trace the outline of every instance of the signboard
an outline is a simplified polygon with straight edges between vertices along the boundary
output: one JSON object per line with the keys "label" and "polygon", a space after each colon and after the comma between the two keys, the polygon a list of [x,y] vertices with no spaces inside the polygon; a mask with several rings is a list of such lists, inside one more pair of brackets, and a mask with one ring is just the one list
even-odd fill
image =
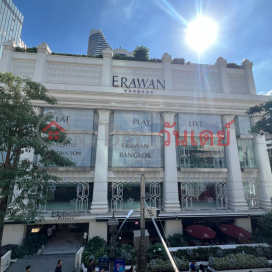
{"label": "signboard", "polygon": [[121,272],[125,271],[125,258],[115,258],[114,261],[114,272]]}
{"label": "signboard", "polygon": [[156,167],[158,168],[163,167],[162,150],[163,146],[161,142],[163,138],[159,136],[142,136],[120,135],[113,135],[113,136],[110,142],[111,145],[110,148],[111,167],[137,167],[141,168]]}
{"label": "signboard", "polygon": [[52,211],[51,217],[56,217],[58,220],[73,219],[80,216],[80,212],[78,211]]}
{"label": "signboard", "polygon": [[114,111],[114,127],[110,129],[114,131],[135,132],[156,132],[156,134],[161,130],[162,126],[160,113],[143,112],[131,111]]}
{"label": "signboard", "polygon": [[83,109],[60,108],[55,108],[51,107],[52,108],[45,108],[44,110],[44,114],[51,112],[56,114],[53,119],[56,123],[66,130],[68,129],[75,130],[93,130],[93,126],[94,112],[93,110]]}
{"label": "signboard", "polygon": [[52,235],[52,228],[48,228],[47,230],[47,234],[48,236]]}
{"label": "signboard", "polygon": [[210,130],[213,134],[217,134],[218,130],[222,130],[222,126],[221,117],[220,115],[200,114],[182,113],[180,114],[179,115],[179,134],[183,134],[186,129],[189,136],[189,133],[190,135],[192,130],[194,131],[194,135],[200,134],[202,131],[206,130]]}
{"label": "signboard", "polygon": [[109,258],[107,257],[100,257],[102,258],[97,258],[99,259],[98,264],[99,268],[99,272],[109,272]]}
{"label": "signboard", "polygon": [[[92,133],[89,132],[93,130],[93,126],[94,110],[85,110],[58,108],[45,108],[44,114],[51,112],[55,115],[53,119],[55,122],[52,126],[58,125],[60,130],[68,132],[68,138],[70,139],[70,143],[63,143],[51,142],[52,146],[51,148],[61,155],[68,158],[72,161],[76,163],[76,166],[85,167],[90,167],[91,158],[92,138]],[[50,127],[44,132],[49,133]],[[69,132],[69,130],[73,130],[75,133]]]}

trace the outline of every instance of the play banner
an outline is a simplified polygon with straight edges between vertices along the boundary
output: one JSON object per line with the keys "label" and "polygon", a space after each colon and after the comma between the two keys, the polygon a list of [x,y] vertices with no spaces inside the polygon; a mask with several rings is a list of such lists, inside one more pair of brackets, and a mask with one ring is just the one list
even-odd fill
{"label": "play banner", "polygon": [[99,265],[99,272],[109,272],[109,258],[107,257],[101,257],[100,259],[99,257],[99,262],[98,267]]}
{"label": "play banner", "polygon": [[115,258],[114,263],[114,272],[121,272],[125,271],[125,258]]}

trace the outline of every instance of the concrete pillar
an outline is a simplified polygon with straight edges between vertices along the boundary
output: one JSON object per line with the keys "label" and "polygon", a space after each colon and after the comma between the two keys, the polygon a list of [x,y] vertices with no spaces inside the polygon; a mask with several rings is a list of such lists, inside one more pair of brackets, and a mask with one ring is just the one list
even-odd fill
{"label": "concrete pillar", "polygon": [[0,61],[0,71],[3,72],[12,72],[12,59],[15,46],[16,46],[13,40],[9,40],[9,41],[3,43],[3,52],[2,57]]}
{"label": "concrete pillar", "polygon": [[245,58],[242,62],[241,68],[245,70],[245,77],[247,92],[248,94],[252,94],[256,95],[256,88],[254,79],[252,70],[253,64],[253,63],[246,59]]}
{"label": "concrete pillar", "polygon": [[[269,210],[272,208],[271,204],[272,192],[272,177],[271,170],[267,148],[265,137],[265,136],[256,135],[255,133],[253,140],[255,157],[256,165],[258,169],[257,180],[256,187],[257,185],[257,190],[260,206],[261,208]],[[255,116],[251,116],[251,121],[253,125],[261,119],[263,117],[260,115],[253,115]]]}
{"label": "concrete pillar", "polygon": [[50,49],[46,43],[41,43],[41,44],[37,46],[38,54],[37,52],[37,57],[34,74],[33,79],[33,81],[40,82],[38,83],[45,82],[46,78],[46,58],[48,54],[51,54],[51,50]]}
{"label": "concrete pillar", "polygon": [[89,230],[88,239],[90,239],[96,236],[98,236],[106,241],[107,241],[107,222],[97,222],[94,220],[89,222]]}
{"label": "concrete pillar", "polygon": [[13,244],[21,246],[23,242],[23,240],[26,236],[27,230],[27,224],[5,224],[4,227],[2,241],[2,246],[9,244]]}
{"label": "concrete pillar", "polygon": [[94,214],[106,213],[108,210],[108,198],[107,200],[108,194],[108,156],[109,134],[109,119],[111,111],[102,109],[104,110],[98,110],[99,117],[98,126],[97,144],[96,153],[95,171],[94,176],[93,199],[91,207],[91,213]]}
{"label": "concrete pillar", "polygon": [[105,48],[107,49],[104,49],[102,53],[103,53],[103,63],[102,74],[102,78],[101,85],[104,86],[112,86],[112,68],[111,68],[113,52],[110,48]]}
{"label": "concrete pillar", "polygon": [[170,90],[168,89],[172,89],[172,74],[171,65],[172,57],[168,53],[164,53],[162,57],[163,68],[163,72],[165,83],[165,89]]}
{"label": "concrete pillar", "polygon": [[[164,140],[167,141],[170,135],[170,145],[166,146],[164,144],[164,166],[165,180],[163,184],[164,188],[163,189],[163,207],[165,212],[177,212],[181,211],[178,196],[178,187],[177,172],[176,153],[176,149],[175,136],[173,135],[174,127],[170,128],[163,128],[170,133],[164,133]],[[168,121],[171,126],[174,122],[175,113],[170,112],[166,112],[162,114],[164,121],[164,123]]]}
{"label": "concrete pillar", "polygon": [[183,229],[182,220],[178,220],[180,219],[176,220],[166,220],[165,223],[165,232],[166,238],[170,235],[172,235],[176,233],[183,234]]}
{"label": "concrete pillar", "polygon": [[251,219],[247,217],[248,218],[236,218],[235,221],[235,225],[239,227],[243,228],[249,232],[252,233]]}
{"label": "concrete pillar", "polygon": [[234,115],[222,115],[222,119],[226,138],[228,129],[230,133],[230,144],[227,146],[225,146],[226,163],[228,170],[227,186],[228,192],[228,205],[230,209],[237,210],[249,210],[245,199],[242,180],[242,175],[240,165],[236,136],[234,123],[230,124],[230,128],[225,128],[225,125],[230,122],[234,119]]}
{"label": "concrete pillar", "polygon": [[221,57],[219,57],[216,62],[215,65],[218,69],[219,75],[219,80],[220,84],[221,92],[226,93],[230,93],[230,89],[228,77],[226,65],[227,65],[227,60],[226,60]]}

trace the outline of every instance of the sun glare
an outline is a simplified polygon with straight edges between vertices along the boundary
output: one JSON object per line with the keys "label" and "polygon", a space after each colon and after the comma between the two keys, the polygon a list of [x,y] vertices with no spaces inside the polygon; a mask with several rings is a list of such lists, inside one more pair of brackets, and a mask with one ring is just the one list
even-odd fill
{"label": "sun glare", "polygon": [[186,40],[190,47],[199,52],[200,53],[204,51],[215,41],[217,34],[217,27],[214,21],[206,17],[198,17],[195,21],[191,22],[188,27],[186,33]]}

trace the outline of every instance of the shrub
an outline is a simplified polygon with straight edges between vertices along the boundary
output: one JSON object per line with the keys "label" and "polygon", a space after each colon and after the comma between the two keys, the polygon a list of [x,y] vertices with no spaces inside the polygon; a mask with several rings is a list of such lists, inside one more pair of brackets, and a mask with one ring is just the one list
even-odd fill
{"label": "shrub", "polygon": [[174,59],[173,59],[172,63],[175,64],[179,64],[184,65],[185,63],[185,59],[183,58],[176,58]]}
{"label": "shrub", "polygon": [[263,257],[256,257],[252,255],[248,254],[245,254],[239,253],[237,254],[229,254],[222,258],[214,258],[214,262],[212,263],[208,262],[210,266],[217,271],[223,270],[234,269],[241,269],[260,268],[264,268],[268,266],[267,258]]}
{"label": "shrub", "polygon": [[[155,271],[166,272],[173,271],[173,268],[169,260],[156,259],[156,264],[152,266],[149,262],[147,265],[147,272],[157,272]],[[188,271],[189,266],[189,262],[187,261],[178,260],[178,262],[176,258],[176,264],[179,270],[182,271]]]}
{"label": "shrub", "polygon": [[23,245],[13,250],[12,251],[12,258],[21,258],[27,255],[32,255],[36,254],[39,249],[40,249],[42,245],[46,245],[48,241],[48,239],[46,235],[37,233],[38,234],[32,234],[26,237],[23,242]]}
{"label": "shrub", "polygon": [[225,67],[230,68],[240,68],[240,66],[235,63],[227,63],[227,66]]}

